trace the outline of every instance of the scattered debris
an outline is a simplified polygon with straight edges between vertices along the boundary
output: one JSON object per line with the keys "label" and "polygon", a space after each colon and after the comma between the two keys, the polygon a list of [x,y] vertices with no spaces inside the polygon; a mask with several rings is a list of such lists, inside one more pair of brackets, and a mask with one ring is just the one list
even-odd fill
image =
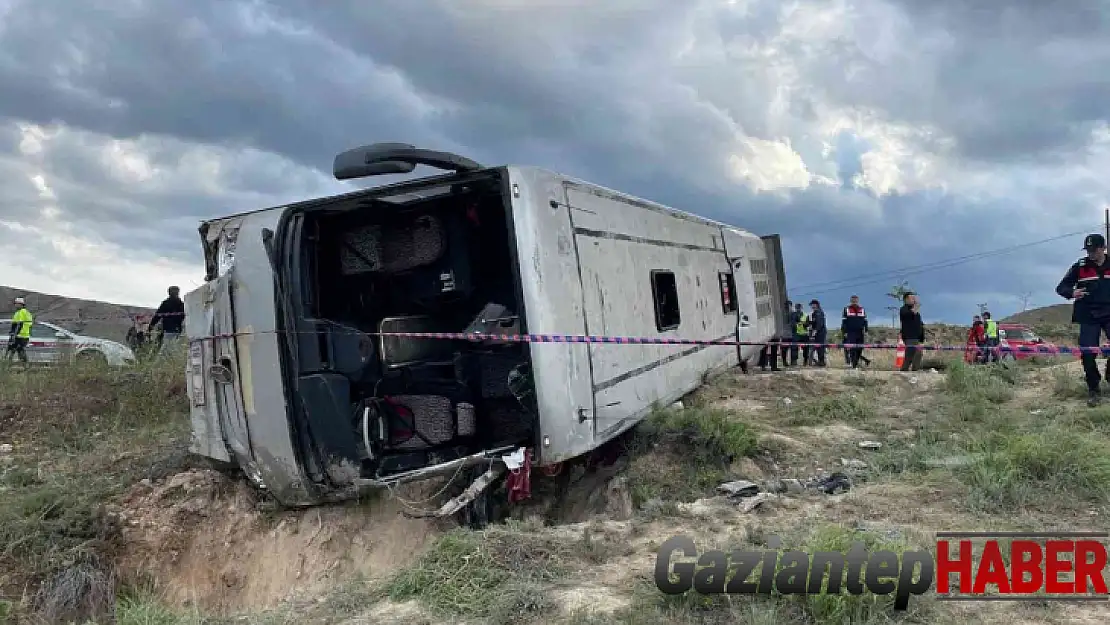
{"label": "scattered debris", "polygon": [[1039,415],[1045,412],[1044,411],[1043,409],[1035,409],[1037,410],[1033,410],[1028,414],[1033,415]]}
{"label": "scattered debris", "polygon": [[742,500],[739,505],[742,512],[749,513],[761,506],[768,501],[776,499],[776,495],[770,493],[762,492],[753,497],[747,498]]}
{"label": "scattered debris", "polygon": [[13,445],[6,443],[0,445],[0,454],[9,454],[13,452]]}
{"label": "scattered debris", "polygon": [[762,488],[766,491],[773,493],[780,493],[801,494],[805,492],[806,488],[801,480],[790,478],[784,479],[775,479],[767,480]]}
{"label": "scattered debris", "polygon": [[868,464],[858,459],[854,459],[840,458],[841,465],[847,468],[857,470],[864,470],[868,468]]}
{"label": "scattered debris", "polygon": [[676,401],[669,407],[673,410],[680,411],[684,410],[684,403],[681,401]]}
{"label": "scattered debris", "polygon": [[789,406],[794,402],[788,397],[784,397],[781,401],[783,405],[788,406]]}
{"label": "scattered debris", "polygon": [[872,450],[882,448],[882,443],[875,441],[866,440],[859,442],[858,446],[863,449],[868,449]]}
{"label": "scattered debris", "polygon": [[984,454],[970,454],[966,455],[951,456],[942,458],[926,459],[924,463],[927,467],[934,468],[948,468],[963,467],[972,464],[982,458]]}
{"label": "scattered debris", "polygon": [[851,489],[851,482],[848,476],[839,472],[835,472],[825,477],[818,479],[810,486],[818,489],[827,494],[835,494],[839,492],[845,492]]}
{"label": "scattered debris", "polygon": [[758,485],[752,482],[744,480],[736,480],[719,485],[717,490],[731,497],[750,497],[756,495],[760,490]]}
{"label": "scattered debris", "polygon": [[908,381],[911,385],[916,385],[918,382],[918,378],[915,376],[911,376]]}

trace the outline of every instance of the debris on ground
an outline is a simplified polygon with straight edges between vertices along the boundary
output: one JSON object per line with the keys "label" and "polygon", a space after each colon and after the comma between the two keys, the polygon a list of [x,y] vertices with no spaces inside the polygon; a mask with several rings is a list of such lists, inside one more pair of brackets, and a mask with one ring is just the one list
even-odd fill
{"label": "debris on ground", "polygon": [[924,463],[928,468],[949,468],[962,467],[970,465],[982,458],[984,454],[968,454],[964,455],[951,456],[942,458],[926,459]]}
{"label": "debris on ground", "polygon": [[841,458],[841,465],[847,468],[855,470],[864,470],[868,468],[868,464],[862,461],[857,459],[853,459]]}
{"label": "debris on ground", "polygon": [[758,485],[753,482],[742,480],[736,480],[722,484],[718,487],[718,491],[723,493],[731,497],[748,497],[756,495],[760,490]]}
{"label": "debris on ground", "polygon": [[739,505],[742,512],[749,513],[769,501],[776,499],[776,495],[766,492],[762,492],[752,497],[742,499]]}
{"label": "debris on ground", "polygon": [[851,482],[848,476],[839,472],[835,472],[817,480],[810,485],[816,488],[827,494],[835,494],[839,492],[845,492],[851,489]]}
{"label": "debris on ground", "polygon": [[0,444],[0,454],[8,454],[12,453],[14,448],[11,444],[6,443],[4,444]]}
{"label": "debris on ground", "polygon": [[872,449],[870,450],[878,449],[882,447],[882,443],[875,441],[866,440],[861,442],[857,445],[863,449]]}

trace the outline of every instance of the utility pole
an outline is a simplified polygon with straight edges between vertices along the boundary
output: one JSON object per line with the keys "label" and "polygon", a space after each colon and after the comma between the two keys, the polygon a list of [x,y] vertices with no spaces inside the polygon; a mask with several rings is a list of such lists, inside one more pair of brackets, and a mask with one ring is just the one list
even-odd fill
{"label": "utility pole", "polygon": [[1110,208],[1106,208],[1104,213],[1105,217],[1105,232],[1106,240],[1110,241]]}
{"label": "utility pole", "polygon": [[1025,292],[1020,295],[1020,297],[1022,304],[1022,312],[1028,311],[1028,305],[1032,295],[1033,294],[1029,292]]}
{"label": "utility pole", "polygon": [[981,315],[986,311],[988,307],[988,303],[980,303],[976,305],[979,307],[980,315]]}

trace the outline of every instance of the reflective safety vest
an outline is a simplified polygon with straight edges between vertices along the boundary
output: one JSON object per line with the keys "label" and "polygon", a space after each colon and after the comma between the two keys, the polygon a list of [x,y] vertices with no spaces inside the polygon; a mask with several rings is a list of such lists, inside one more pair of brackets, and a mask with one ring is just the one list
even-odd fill
{"label": "reflective safety vest", "polygon": [[805,325],[808,320],[808,314],[802,313],[799,321],[796,325],[794,330],[796,335],[805,335],[807,332]]}
{"label": "reflective safety vest", "polygon": [[20,324],[15,335],[17,338],[30,338],[33,321],[31,313],[25,308],[20,308],[12,315],[12,324]]}
{"label": "reflective safety vest", "polygon": [[987,337],[993,339],[998,338],[999,334],[997,322],[992,319],[985,322],[986,329],[986,333]]}

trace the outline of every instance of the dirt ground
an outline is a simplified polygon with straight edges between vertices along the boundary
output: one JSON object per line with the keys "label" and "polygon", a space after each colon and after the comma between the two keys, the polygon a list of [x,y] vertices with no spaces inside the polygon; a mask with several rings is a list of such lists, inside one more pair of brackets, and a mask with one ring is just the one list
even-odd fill
{"label": "dirt ground", "polygon": [[[515,511],[515,517],[481,532],[405,517],[437,484],[345,505],[290,512],[270,511],[244,483],[211,470],[194,469],[136,483],[107,509],[123,530],[117,564],[127,575],[152,580],[144,601],[156,601],[167,622],[205,622],[234,617],[235,622],[468,623],[803,623],[880,622],[961,623],[984,618],[993,623],[1105,623],[1107,606],[1019,603],[944,603],[931,596],[913,597],[908,613],[893,613],[884,597],[668,599],[651,586],[658,545],[673,535],[688,534],[701,548],[757,546],[772,533],[790,545],[827,546],[859,534],[908,548],[928,545],[939,530],[1061,529],[1094,530],[1104,523],[1110,486],[1110,464],[1054,451],[1069,440],[1091,441],[1089,450],[1110,450],[1110,411],[1086,408],[1077,389],[1078,362],[1016,367],[1002,373],[937,364],[938,369],[910,373],[845,370],[833,353],[833,367],[766,374],[725,373],[625,442],[625,456],[611,467],[572,471],[560,481],[533,473],[535,500]],[[722,482],[748,479],[770,493],[754,510],[715,491]],[[843,493],[782,489],[783,480],[811,480],[835,472],[847,474],[852,488]],[[121,615],[140,613],[138,598]],[[722,464],[702,459],[729,456]]]}
{"label": "dirt ground", "polygon": [[[83,534],[72,537],[73,551],[60,552],[58,535],[68,541],[81,517],[73,516],[62,531],[38,505],[45,495],[73,500],[79,474],[116,476],[87,496],[100,526],[115,528],[96,532],[121,584],[112,596],[117,623],[872,623],[966,623],[972,618],[1012,624],[1107,623],[1107,606],[1042,603],[944,603],[931,594],[912,598],[909,612],[892,613],[886,596],[667,597],[651,581],[659,544],[678,534],[692,536],[699,548],[760,547],[774,534],[789,548],[842,551],[853,539],[905,549],[929,547],[937,531],[1097,530],[1110,510],[1110,409],[1084,406],[1076,361],[995,367],[962,367],[938,358],[921,372],[885,372],[890,354],[875,354],[874,370],[846,371],[838,354],[830,354],[830,369],[718,375],[679,405],[658,414],[623,439],[616,463],[569,466],[559,478],[533,473],[533,499],[484,531],[464,530],[449,522],[415,520],[404,513],[428,507],[440,484],[424,484],[346,504],[295,511],[278,511],[238,478],[165,458],[180,434],[180,412],[155,420],[158,403],[174,393],[172,370],[145,386],[144,404],[112,398],[126,383],[97,384],[95,375],[83,377],[81,414],[138,410],[159,429],[126,431],[121,424],[97,424],[105,441],[122,432],[114,451],[74,443],[96,437],[85,430],[17,430],[2,466],[3,533],[20,545],[36,534],[40,551],[0,560],[0,582],[17,588],[17,567],[43,559],[65,568],[90,544]],[[799,486],[835,472],[848,476],[849,490],[832,494]],[[740,479],[758,484],[761,502],[723,495],[717,486]],[[22,394],[48,403],[53,388],[44,380]],[[66,451],[43,461],[40,456],[51,444]],[[33,607],[43,592],[11,601]],[[140,469],[121,474],[119,465],[142,461]],[[17,405],[15,396],[0,398],[2,405]]]}

